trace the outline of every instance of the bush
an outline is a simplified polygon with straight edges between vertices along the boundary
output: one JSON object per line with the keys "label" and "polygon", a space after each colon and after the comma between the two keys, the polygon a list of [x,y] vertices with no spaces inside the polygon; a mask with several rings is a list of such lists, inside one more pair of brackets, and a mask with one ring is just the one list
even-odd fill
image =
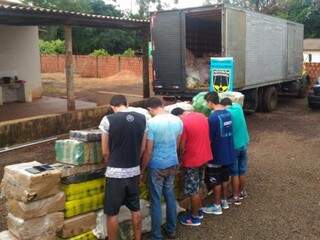
{"label": "bush", "polygon": [[58,40],[46,41],[40,40],[39,45],[40,53],[43,54],[61,54],[65,53],[65,50],[64,41],[57,39]]}
{"label": "bush", "polygon": [[96,49],[98,50],[94,50],[90,55],[91,56],[110,56],[110,54],[104,49]]}
{"label": "bush", "polygon": [[123,52],[122,56],[127,57],[134,57],[135,55],[135,51],[130,48],[128,49],[127,50]]}

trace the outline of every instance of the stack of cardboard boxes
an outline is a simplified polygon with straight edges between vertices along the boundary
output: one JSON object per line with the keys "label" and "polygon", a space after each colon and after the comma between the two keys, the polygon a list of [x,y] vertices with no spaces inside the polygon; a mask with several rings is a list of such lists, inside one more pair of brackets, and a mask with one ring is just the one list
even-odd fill
{"label": "stack of cardboard boxes", "polygon": [[50,240],[56,238],[56,233],[62,228],[64,220],[64,216],[63,212],[65,199],[65,195],[60,189],[60,181],[61,171],[56,169],[47,170],[42,172],[34,173],[41,164],[38,162],[28,162],[4,167],[4,176],[2,182],[2,192],[7,199],[6,206],[7,204],[8,215],[7,219],[9,232],[2,233],[2,235],[7,235],[7,239],[32,240]]}

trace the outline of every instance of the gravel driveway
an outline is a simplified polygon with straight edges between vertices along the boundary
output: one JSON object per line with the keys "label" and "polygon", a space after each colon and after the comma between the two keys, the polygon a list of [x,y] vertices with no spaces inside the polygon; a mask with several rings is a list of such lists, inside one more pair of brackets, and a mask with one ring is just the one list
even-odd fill
{"label": "gravel driveway", "polygon": [[[249,196],[240,207],[232,207],[220,216],[205,216],[202,226],[195,228],[178,225],[178,239],[252,239],[256,240],[265,239],[320,239],[320,111],[312,112],[307,108],[306,100],[302,100],[286,98],[280,98],[279,109],[270,114],[256,113],[247,116],[251,139],[249,150],[249,169],[247,187]],[[36,160],[42,162],[50,162],[54,161],[53,143],[24,149],[0,155],[0,178],[2,177],[3,166],[19,162]],[[5,211],[3,202],[0,202],[1,219],[0,224],[0,230],[5,229]]]}

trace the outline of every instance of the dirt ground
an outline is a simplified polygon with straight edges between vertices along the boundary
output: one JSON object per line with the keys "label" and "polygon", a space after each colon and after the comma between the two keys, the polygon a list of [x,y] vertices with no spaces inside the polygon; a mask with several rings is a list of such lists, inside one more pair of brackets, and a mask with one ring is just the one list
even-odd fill
{"label": "dirt ground", "polygon": [[[75,93],[76,99],[84,101],[94,102],[98,105],[104,105],[108,103],[112,95],[118,93],[127,94],[129,102],[141,100],[142,96],[142,78],[129,71],[122,71],[117,74],[110,77],[104,78],[83,78],[76,75],[75,78]],[[44,73],[42,75],[43,95],[48,96],[57,97],[61,97],[66,98],[66,88],[65,75],[62,73]]]}
{"label": "dirt ground", "polygon": [[[301,100],[289,98],[281,98],[278,109],[271,114],[256,113],[246,116],[251,136],[251,143],[249,147],[249,169],[247,181],[247,189],[249,196],[240,207],[232,207],[220,216],[205,216],[203,223],[200,227],[186,227],[178,224],[177,239],[250,239],[254,240],[261,239],[320,239],[320,131],[320,111],[309,111],[305,99]],[[43,162],[54,162],[53,142],[32,147],[18,150],[0,155],[0,179],[2,175],[2,170],[5,165],[19,162],[36,160]],[[5,210],[3,200],[0,205],[1,217],[0,230],[5,229]]]}

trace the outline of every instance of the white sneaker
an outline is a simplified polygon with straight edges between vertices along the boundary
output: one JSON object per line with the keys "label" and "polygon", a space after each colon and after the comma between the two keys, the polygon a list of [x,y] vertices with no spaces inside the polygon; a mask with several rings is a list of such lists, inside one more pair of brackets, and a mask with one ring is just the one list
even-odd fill
{"label": "white sneaker", "polygon": [[211,205],[210,205],[207,207],[202,208],[202,211],[207,214],[220,215],[223,213],[222,210],[221,205],[217,205],[213,204]]}
{"label": "white sneaker", "polygon": [[221,200],[221,205],[222,209],[225,209],[223,210],[228,209],[229,209],[229,205],[227,200]]}

